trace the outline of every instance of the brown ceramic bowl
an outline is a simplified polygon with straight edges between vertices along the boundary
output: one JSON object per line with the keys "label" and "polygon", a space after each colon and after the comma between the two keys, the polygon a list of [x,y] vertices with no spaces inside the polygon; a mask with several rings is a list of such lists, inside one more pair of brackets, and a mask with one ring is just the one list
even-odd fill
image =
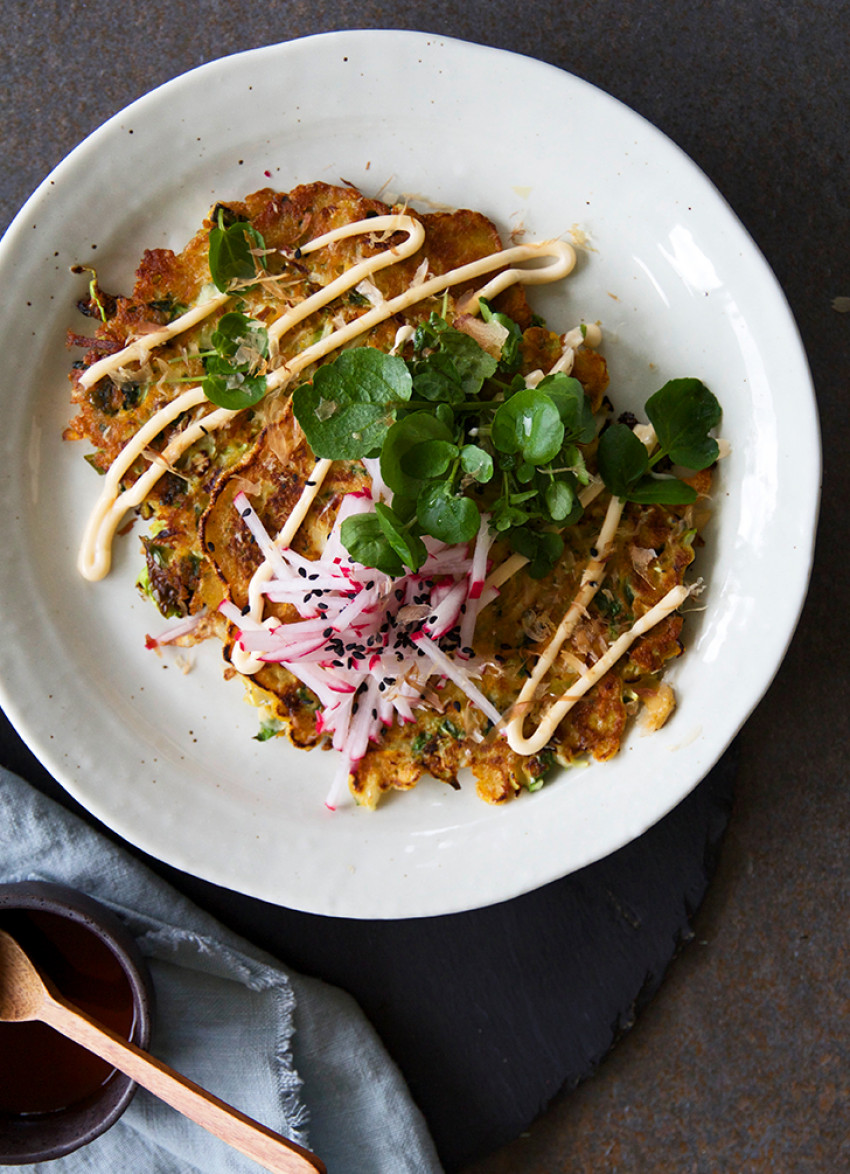
{"label": "brown ceramic bowl", "polygon": [[[86,895],[61,885],[35,881],[0,885],[0,926],[18,939],[36,963],[70,1001],[141,1048],[148,1048],[153,1010],[153,990],[147,966],[131,934],[110,911]],[[125,1110],[137,1088],[130,1079],[42,1024],[0,1024],[0,1165],[22,1165],[60,1157],[92,1141],[112,1125]]]}

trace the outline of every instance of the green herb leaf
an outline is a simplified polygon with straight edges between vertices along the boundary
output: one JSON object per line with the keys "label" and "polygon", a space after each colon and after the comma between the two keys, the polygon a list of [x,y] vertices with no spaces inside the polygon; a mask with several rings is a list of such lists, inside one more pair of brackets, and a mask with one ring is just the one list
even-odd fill
{"label": "green herb leaf", "polygon": [[404,470],[409,476],[422,480],[436,479],[446,472],[454,459],[457,458],[459,450],[453,442],[441,439],[431,439],[419,444],[406,454],[402,462]]}
{"label": "green herb leaf", "polygon": [[354,560],[367,567],[373,567],[393,577],[400,577],[404,572],[403,562],[390,544],[382,527],[379,516],[375,513],[364,513],[351,516],[344,520],[340,529],[341,541]]}
{"label": "green herb leaf", "polygon": [[220,211],[218,222],[209,232],[209,267],[212,281],[221,292],[227,292],[234,282],[250,281],[256,277],[258,267],[263,268],[261,259],[254,256],[250,250],[254,248],[265,249],[265,243],[260,233],[249,222],[237,221],[224,228],[224,218]]}
{"label": "green herb leaf", "polygon": [[211,337],[211,344],[223,358],[234,358],[241,349],[248,354],[243,361],[250,362],[251,354],[263,358],[268,358],[268,332],[261,323],[237,311],[232,311],[223,315],[219,320]]}
{"label": "green herb leaf", "polygon": [[486,299],[479,299],[479,306],[482,319],[486,322],[494,321],[504,327],[508,332],[508,336],[503,343],[498,364],[499,369],[507,373],[515,371],[520,364],[522,359],[521,345],[523,336],[521,328],[514,320],[504,313],[492,311]]}
{"label": "green herb leaf", "polygon": [[624,499],[628,499],[630,488],[648,471],[649,461],[646,447],[626,424],[616,423],[601,434],[598,447],[597,459],[599,472],[611,493]]}
{"label": "green herb leaf", "polygon": [[466,444],[460,451],[460,462],[463,472],[478,482],[483,484],[489,482],[494,474],[494,463],[491,455],[479,446],[472,444]]}
{"label": "green herb leaf", "polygon": [[480,525],[480,514],[476,505],[469,497],[455,494],[449,482],[435,482],[426,486],[419,496],[417,506],[417,517],[425,532],[448,544],[469,542],[476,536]]}
{"label": "green herb leaf", "polygon": [[247,367],[235,367],[226,359],[216,354],[208,357],[205,361],[206,374],[201,385],[207,399],[218,406],[233,411],[238,411],[258,403],[265,395],[267,390],[265,377],[261,375],[257,376],[249,374]]}
{"label": "green herb leaf", "polygon": [[333,362],[319,367],[311,384],[304,384],[294,390],[292,398],[294,412],[315,455],[320,458],[339,459],[356,459],[376,453],[381,447],[395,419],[396,411],[410,398],[412,381],[404,360],[397,356],[390,356],[370,347],[359,347],[341,353]]}
{"label": "green herb leaf", "polygon": [[546,490],[545,495],[546,506],[553,521],[562,522],[568,518],[575,505],[575,495],[570,485],[564,480],[552,480]]}
{"label": "green herb leaf", "polygon": [[551,398],[558,410],[566,437],[579,443],[589,444],[596,436],[596,422],[588,400],[581,383],[576,379],[561,373],[545,376],[537,386],[537,390],[545,393]]}
{"label": "green herb leaf", "polygon": [[412,571],[418,570],[426,560],[428,552],[423,540],[404,524],[391,508],[379,501],[375,506],[381,529],[387,541],[404,565]]}
{"label": "green herb leaf", "polygon": [[[394,424],[387,432],[381,455],[381,474],[385,482],[394,493],[416,498],[426,482],[441,474],[434,471],[443,463],[439,454],[448,451],[439,446],[447,445],[456,453],[452,434],[437,417],[421,410],[405,416]],[[417,460],[417,452],[421,447],[426,449],[425,457],[421,463]],[[426,448],[430,442],[439,445],[436,450]],[[444,464],[441,473],[449,466]],[[433,459],[429,460],[429,453],[433,455]]]}
{"label": "green herb leaf", "polygon": [[722,413],[717,399],[700,380],[690,378],[669,381],[646,402],[647,415],[655,430],[662,454],[669,456],[674,463],[696,471],[706,468],[717,460],[719,451],[717,441],[707,435],[720,421]]}
{"label": "green herb leaf", "polygon": [[649,475],[643,478],[630,488],[627,496],[630,501],[642,504],[688,504],[696,500],[698,496],[695,489],[676,477],[657,477]]}
{"label": "green herb leaf", "polygon": [[461,376],[451,356],[440,352],[436,352],[419,363],[413,378],[414,396],[434,401],[440,401],[456,406],[467,399]]}
{"label": "green herb leaf", "polygon": [[528,573],[534,579],[540,579],[551,572],[564,550],[564,542],[559,534],[548,531],[538,531],[528,527],[517,527],[510,531],[509,538],[512,548],[529,560]]}
{"label": "green herb leaf", "polygon": [[552,460],[559,452],[564,439],[564,429],[558,409],[552,399],[546,393],[529,388],[518,392],[498,408],[492,421],[492,439],[497,448],[507,453],[520,453],[524,461],[534,465],[542,465]]}

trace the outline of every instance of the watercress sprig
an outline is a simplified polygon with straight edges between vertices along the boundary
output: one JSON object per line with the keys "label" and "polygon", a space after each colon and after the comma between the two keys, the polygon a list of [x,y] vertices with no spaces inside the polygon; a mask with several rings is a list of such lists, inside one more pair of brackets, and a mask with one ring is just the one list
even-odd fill
{"label": "watercress sprig", "polygon": [[598,468],[607,488],[621,499],[638,503],[686,504],[695,500],[697,495],[693,487],[674,476],[655,476],[651,470],[664,458],[693,471],[705,469],[717,460],[719,453],[717,441],[708,434],[721,420],[721,408],[715,396],[699,379],[670,380],[646,402],[646,412],[656,434],[658,446],[651,454],[626,423],[615,423],[601,435],[598,450]]}
{"label": "watercress sprig", "polygon": [[235,282],[240,283],[240,289],[250,289],[243,282],[251,282],[257,275],[257,269],[265,267],[261,256],[251,251],[255,249],[265,250],[265,241],[261,234],[248,222],[235,219],[231,213],[220,204],[216,210],[216,224],[210,229],[208,261],[212,281],[221,292],[227,292]]}
{"label": "watercress sprig", "polygon": [[268,333],[261,323],[248,317],[239,311],[230,311],[220,318],[210,340],[211,350],[203,354],[205,375],[201,385],[206,397],[218,406],[231,410],[240,410],[254,405],[265,396],[267,388],[265,375],[261,371],[268,357]]}
{"label": "watercress sprig", "polygon": [[[412,357],[406,360],[365,346],[346,351],[317,370],[312,381],[293,392],[293,410],[316,457],[334,459],[380,458],[381,475],[393,494],[392,506],[380,502],[375,513],[354,515],[342,527],[342,541],[355,560],[393,574],[419,569],[427,555],[423,537],[428,535],[451,544],[473,541],[486,509],[492,527],[529,560],[529,573],[537,579],[550,572],[565,547],[560,531],[581,518],[580,488],[590,482],[583,449],[596,439],[597,425],[581,383],[561,372],[547,376],[532,388],[501,359],[490,355],[473,339],[434,313],[414,332]],[[626,425],[613,425],[600,442],[600,469],[610,490],[633,500],[676,502],[692,500],[693,490],[675,478],[656,478],[650,471],[664,455],[677,463],[716,460],[716,444],[706,434],[720,417],[714,398],[697,380],[680,380],[661,389],[646,405],[660,442],[652,458]],[[503,315],[494,315],[487,307],[485,312],[508,330],[507,342],[522,338],[517,325]]]}

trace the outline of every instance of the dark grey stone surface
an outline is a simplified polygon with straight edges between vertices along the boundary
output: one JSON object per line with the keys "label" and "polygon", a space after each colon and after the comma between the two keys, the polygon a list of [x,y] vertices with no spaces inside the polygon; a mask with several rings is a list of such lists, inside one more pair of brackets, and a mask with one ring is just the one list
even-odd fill
{"label": "dark grey stone surface", "polygon": [[625,0],[620,3],[338,3],[106,3],[12,3],[3,5],[0,220],[3,225],[50,168],[90,130],[150,87],[222,54],[330,29],[364,27],[415,28],[479,41],[539,57],[594,82],[642,113],[689,153],[714,181],[765,253],[787,294],[807,346],[824,430],[824,498],[812,587],[795,639],[772,688],[740,736],[737,803],[716,879],[696,923],[696,937],[676,962],[656,998],[592,1080],[561,1096],[527,1135],[469,1169],[476,1174],[606,1171],[838,1171],[850,1167],[850,1075],[848,945],[850,791],[846,783],[850,688],[847,675],[848,407],[850,392],[850,315],[832,310],[833,297],[850,295],[850,167],[848,152],[850,7],[841,0],[811,3],[703,0],[687,6]]}

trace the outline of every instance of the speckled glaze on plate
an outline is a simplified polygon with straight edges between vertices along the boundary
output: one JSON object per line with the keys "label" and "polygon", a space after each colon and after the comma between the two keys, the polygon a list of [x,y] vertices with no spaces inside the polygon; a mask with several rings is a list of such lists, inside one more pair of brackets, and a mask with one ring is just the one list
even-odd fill
{"label": "speckled glaze on plate", "polygon": [[[714,187],[678,148],[631,110],[582,80],[531,59],[426,34],[370,30],[329,34],[235,55],[176,78],[119,113],[78,147],[42,184],[13,223],[0,247],[2,378],[0,450],[0,683],[2,705],[34,752],[74,797],[119,834],[165,862],[224,886],[292,908],[356,918],[396,918],[456,912],[510,898],[605,856],[646,829],[684,797],[714,764],[770,684],[796,624],[808,581],[818,503],[820,450],[812,387],[804,353],[785,299],[762,256]],[[183,247],[211,205],[268,185],[282,190],[316,179],[486,211],[507,234],[522,229],[531,239],[577,231],[584,242],[577,271],[558,290],[531,291],[535,306],[560,330],[585,320],[601,322],[617,408],[636,410],[669,377],[695,374],[712,387],[724,406],[723,434],[733,446],[716,479],[715,514],[697,565],[707,590],[687,611],[686,654],[670,671],[680,705],[665,729],[647,738],[634,729],[615,762],[562,772],[541,790],[495,810],[478,801],[471,783],[458,792],[429,780],[374,812],[324,808],[332,756],[253,740],[257,722],[237,683],[222,681],[219,649],[200,648],[186,676],[174,658],[145,651],[144,636],[162,623],[133,587],[141,563],[135,536],[118,541],[113,573],[100,584],[85,583],[74,570],[79,537],[99,487],[80,447],[60,440],[68,415],[66,328],[80,324],[73,305],[86,286],[70,265],[95,262],[104,288],[125,291],[144,247]]]}

